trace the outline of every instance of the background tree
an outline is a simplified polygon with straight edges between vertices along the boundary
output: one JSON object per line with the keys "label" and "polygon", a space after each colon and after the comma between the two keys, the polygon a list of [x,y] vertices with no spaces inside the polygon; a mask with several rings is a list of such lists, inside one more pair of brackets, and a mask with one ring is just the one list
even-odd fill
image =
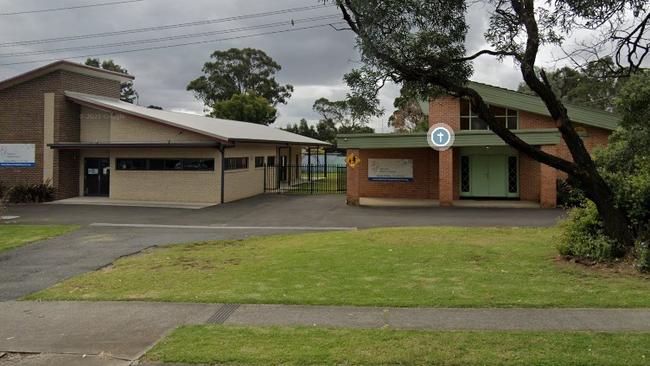
{"label": "background tree", "polygon": [[[357,36],[357,42],[364,66],[355,73],[365,75],[363,83],[353,79],[347,81],[357,95],[365,96],[388,80],[398,83],[407,83],[422,96],[429,97],[442,92],[469,100],[473,111],[485,121],[491,130],[509,145],[536,160],[566,173],[580,183],[588,198],[595,203],[606,233],[618,243],[614,254],[621,257],[633,246],[634,238],[629,229],[629,219],[625,211],[615,204],[611,188],[603,178],[573,125],[564,104],[556,94],[545,72],[536,62],[540,47],[547,44],[561,44],[574,29],[584,24],[609,24],[626,22],[626,12],[630,11],[647,19],[647,1],[599,0],[581,2],[557,0],[552,3],[536,3],[532,0],[493,0],[487,2],[490,23],[484,37],[489,47],[468,55],[464,46],[468,27],[465,21],[467,2],[461,0],[335,0],[350,28]],[[481,56],[492,56],[501,59],[511,57],[517,63],[525,83],[542,100],[570,151],[572,162],[555,156],[525,142],[504,126],[500,125],[486,103],[477,91],[466,85],[472,70],[472,61]]]}
{"label": "background tree", "polygon": [[289,124],[284,130],[304,136],[335,144],[336,142],[337,129],[331,120],[320,120],[315,127],[311,125],[304,118],[297,124]]}
{"label": "background tree", "polygon": [[303,118],[298,124],[289,124],[285,129],[286,131],[298,134],[303,136],[312,138],[319,139],[318,133],[314,126],[308,124],[307,120]]}
{"label": "background tree", "polygon": [[313,105],[313,110],[321,115],[321,122],[326,126],[335,126],[338,133],[344,134],[355,133],[371,133],[375,131],[372,128],[367,126],[374,112],[368,109],[368,105],[359,98],[349,98],[344,100],[332,101],[324,97],[315,101]]}
{"label": "background tree", "polygon": [[255,94],[247,93],[233,95],[230,99],[214,103],[212,107],[212,112],[209,113],[209,116],[217,118],[255,123],[265,125],[273,123],[277,117],[277,110],[263,97]]}
{"label": "background tree", "polygon": [[[188,84],[187,90],[192,91],[197,99],[201,100],[207,107],[214,108],[217,103],[238,100],[251,102],[253,95],[263,98],[274,108],[279,104],[286,104],[293,91],[293,85],[280,85],[275,78],[276,73],[281,70],[281,66],[263,51],[257,49],[247,48],[242,49],[232,48],[225,51],[216,51],[210,55],[213,61],[205,62],[202,70],[204,74]],[[249,93],[249,98],[232,98],[236,95],[243,95]]]}
{"label": "background tree", "polygon": [[[129,74],[127,70],[121,66],[117,64],[111,59],[100,62],[100,60],[96,58],[88,58],[85,63],[87,66],[91,66],[107,70],[125,74]],[[120,100],[125,102],[132,103],[138,98],[138,94],[134,88],[132,82],[121,83],[121,93]]]}
{"label": "background tree", "polygon": [[[614,101],[618,91],[625,80],[618,75],[611,73],[611,71],[615,66],[614,62],[610,56],[599,60],[588,62],[584,68],[576,69],[567,66],[554,70],[546,72],[547,78],[556,96],[563,102],[610,111],[614,110]],[[535,94],[524,82],[519,85],[518,91],[530,94]]]}
{"label": "background tree", "polygon": [[426,116],[423,112],[419,101],[419,97],[413,93],[409,92],[406,88],[402,88],[399,96],[395,99],[394,104],[396,111],[389,117],[388,126],[394,128],[395,132],[401,133],[412,132],[424,132],[428,131],[429,127],[428,121]]}

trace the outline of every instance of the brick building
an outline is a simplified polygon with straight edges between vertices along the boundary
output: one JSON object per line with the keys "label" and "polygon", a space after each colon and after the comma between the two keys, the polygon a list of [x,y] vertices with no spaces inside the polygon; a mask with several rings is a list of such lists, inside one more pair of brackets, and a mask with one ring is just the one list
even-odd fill
{"label": "brick building", "polygon": [[[338,146],[347,149],[348,155],[357,157],[358,164],[348,166],[347,199],[350,204],[364,204],[364,200],[372,198],[387,198],[425,200],[446,207],[463,200],[493,199],[537,202],[541,207],[556,207],[556,180],[565,178],[565,174],[535,161],[511,148],[497,136],[489,131],[485,122],[472,113],[467,100],[445,96],[423,103],[423,111],[428,115],[429,125],[445,123],[455,131],[455,141],[451,149],[439,152],[428,146],[426,133],[400,134],[363,134],[338,136]],[[485,84],[472,83],[472,87],[476,89],[491,107],[498,119],[525,141],[543,150],[569,160],[571,155],[540,98]],[[609,136],[620,122],[616,115],[603,111],[575,106],[567,106],[568,112],[589,151],[605,145]]]}
{"label": "brick building", "polygon": [[[302,147],[328,145],[323,142],[262,125],[145,108],[118,100],[122,83],[131,81],[134,77],[66,61],[59,61],[0,82],[0,184],[9,185],[51,182],[59,199],[81,196],[103,196],[107,199],[218,204],[256,195],[264,191],[264,166],[301,161]],[[299,171],[283,174],[282,179],[291,180]]]}

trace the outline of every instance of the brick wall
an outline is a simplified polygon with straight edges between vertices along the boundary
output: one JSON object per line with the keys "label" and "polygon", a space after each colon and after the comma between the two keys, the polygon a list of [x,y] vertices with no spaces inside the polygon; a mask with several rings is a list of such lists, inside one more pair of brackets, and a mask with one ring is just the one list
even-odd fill
{"label": "brick wall", "polygon": [[[54,141],[63,142],[79,141],[79,106],[65,99],[64,91],[73,91],[112,97],[120,97],[120,82],[88,76],[68,71],[58,70],[0,91],[0,143],[28,143],[36,145],[36,166],[32,168],[0,168],[0,181],[10,185],[42,183],[43,177],[43,141],[44,93],[55,93]],[[78,166],[78,154],[73,152],[54,152],[54,185],[57,189],[57,198],[78,196],[79,173]]]}
{"label": "brick wall", "polygon": [[450,126],[455,131],[460,130],[460,104],[458,98],[448,96],[444,96],[439,98],[430,100],[429,111],[429,126],[439,123],[444,123]]}
{"label": "brick wall", "polygon": [[[357,150],[348,150],[348,154],[355,152],[359,154],[362,162],[354,168],[348,167],[348,202],[352,204],[358,203],[358,197],[418,198],[423,199],[438,199],[438,153],[429,148],[421,148],[419,149],[379,149]],[[392,159],[412,159],[414,180],[410,182],[380,182],[368,180],[368,160],[373,158]]]}

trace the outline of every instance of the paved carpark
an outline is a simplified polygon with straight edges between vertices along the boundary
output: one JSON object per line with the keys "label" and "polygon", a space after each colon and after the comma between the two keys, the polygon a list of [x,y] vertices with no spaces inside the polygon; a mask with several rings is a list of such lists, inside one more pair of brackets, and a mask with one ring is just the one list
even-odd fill
{"label": "paved carpark", "polygon": [[454,207],[450,208],[430,207],[401,208],[395,207],[360,207],[346,206],[344,195],[316,195],[312,196],[290,195],[262,195],[253,198],[197,210],[158,208],[77,205],[30,205],[10,207],[6,215],[20,216],[16,223],[51,224],[78,224],[107,223],[171,225],[261,227],[290,226],[313,227],[356,227],[361,228],[395,226],[428,226],[432,225],[479,226],[553,226],[563,211],[558,209],[480,208]]}

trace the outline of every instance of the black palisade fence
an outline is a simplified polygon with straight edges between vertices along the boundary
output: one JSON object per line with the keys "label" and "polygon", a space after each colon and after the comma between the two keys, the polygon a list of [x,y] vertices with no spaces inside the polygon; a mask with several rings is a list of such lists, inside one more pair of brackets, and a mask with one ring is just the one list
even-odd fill
{"label": "black palisade fence", "polygon": [[287,165],[281,166],[264,166],[264,184],[265,192],[270,193],[309,194],[333,194],[346,192],[347,178],[347,171],[346,166],[324,165]]}

